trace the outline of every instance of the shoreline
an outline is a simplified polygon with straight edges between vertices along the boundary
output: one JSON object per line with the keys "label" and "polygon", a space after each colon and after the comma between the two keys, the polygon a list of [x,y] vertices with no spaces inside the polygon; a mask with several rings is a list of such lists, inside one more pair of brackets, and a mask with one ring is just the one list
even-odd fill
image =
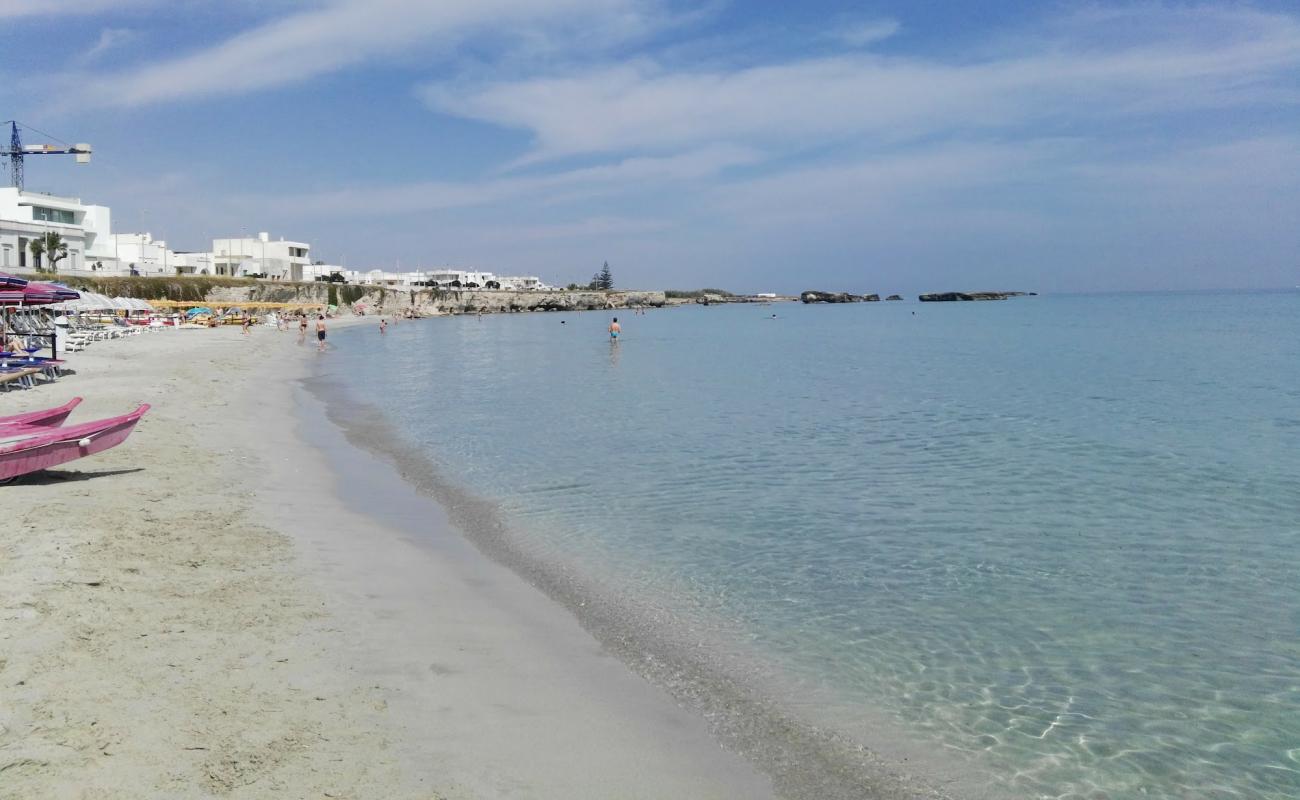
{"label": "shoreline", "polygon": [[[131,401],[150,400],[155,408],[128,442],[112,451],[3,489],[22,526],[0,559],[0,687],[0,799],[99,791],[139,797],[269,796],[394,797],[771,797],[771,783],[740,757],[719,747],[699,721],[602,650],[573,618],[511,572],[473,551],[444,523],[433,526],[446,549],[413,543],[378,516],[358,516],[335,496],[337,477],[295,422],[296,385],[315,356],[309,341],[295,359],[294,333],[262,329],[242,342],[237,330],[163,332],[99,345],[71,363],[77,372],[47,388],[4,396],[0,413],[55,404],[76,393],[86,397],[78,419],[106,416]],[[334,320],[331,331],[372,320]]]}
{"label": "shoreline", "polygon": [[[490,500],[474,495],[443,475],[421,451],[405,443],[377,409],[359,401],[329,378],[312,378],[304,382],[304,389],[324,407],[321,423],[331,426],[353,452],[361,452],[406,485],[405,503],[434,505],[479,557],[504,566],[578,621],[584,630],[631,672],[663,691],[697,718],[707,720],[712,737],[772,777],[779,797],[829,800],[856,798],[947,800],[951,796],[937,787],[943,785],[973,789],[969,776],[915,742],[871,741],[872,749],[791,713],[771,688],[749,680],[726,659],[715,659],[693,639],[693,632],[664,624],[665,609],[642,605],[560,562],[542,558],[526,549]],[[418,522],[411,524],[411,514],[400,514],[398,524],[418,538]],[[904,771],[909,763],[928,763],[920,775]],[[992,796],[976,790],[961,796]]]}

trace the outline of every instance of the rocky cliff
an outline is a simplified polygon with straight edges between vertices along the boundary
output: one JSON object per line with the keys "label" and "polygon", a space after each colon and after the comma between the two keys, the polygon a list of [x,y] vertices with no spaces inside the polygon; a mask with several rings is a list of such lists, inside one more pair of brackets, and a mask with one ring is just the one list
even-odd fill
{"label": "rocky cliff", "polygon": [[540,311],[570,311],[640,307],[663,307],[667,302],[663,291],[614,291],[608,292],[581,290],[527,291],[488,290],[416,290],[329,283],[282,283],[241,279],[176,277],[172,278],[136,278],[70,279],[70,285],[114,297],[123,296],[154,300],[170,300],[230,306],[245,302],[272,302],[334,305],[343,308],[362,306],[370,313],[397,313],[409,310],[422,315]]}
{"label": "rocky cliff", "polygon": [[442,291],[437,299],[426,293],[416,293],[415,302],[437,313],[476,313],[480,311],[487,313],[537,311],[569,311],[647,307],[662,307],[667,303],[663,292],[643,291],[608,292],[579,290],[529,291],[463,290],[465,291]]}
{"label": "rocky cliff", "polygon": [[558,290],[549,291],[469,290],[410,290],[348,285],[336,285],[331,293],[328,284],[307,284],[281,285],[263,283],[249,289],[237,290],[223,289],[215,291],[208,298],[210,302],[236,303],[243,299],[276,302],[320,302],[343,307],[364,307],[367,313],[399,313],[409,311],[423,315],[549,311],[571,311],[665,306],[666,301],[663,292]]}

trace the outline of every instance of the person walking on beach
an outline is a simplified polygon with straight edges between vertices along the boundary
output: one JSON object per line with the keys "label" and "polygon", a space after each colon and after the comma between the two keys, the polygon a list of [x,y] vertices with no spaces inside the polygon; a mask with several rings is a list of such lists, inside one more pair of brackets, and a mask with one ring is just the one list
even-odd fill
{"label": "person walking on beach", "polygon": [[298,344],[300,345],[304,344],[308,326],[308,323],[306,315],[300,312],[299,317],[299,323]]}
{"label": "person walking on beach", "polygon": [[616,316],[614,317],[608,329],[611,341],[616,341],[621,333],[621,327]]}
{"label": "person walking on beach", "polygon": [[246,336],[249,335],[251,327],[251,318],[248,313],[244,313],[241,320],[242,330],[242,334]]}
{"label": "person walking on beach", "polygon": [[316,323],[316,333],[318,341],[318,352],[324,352],[326,343],[326,324],[324,315],[320,314]]}

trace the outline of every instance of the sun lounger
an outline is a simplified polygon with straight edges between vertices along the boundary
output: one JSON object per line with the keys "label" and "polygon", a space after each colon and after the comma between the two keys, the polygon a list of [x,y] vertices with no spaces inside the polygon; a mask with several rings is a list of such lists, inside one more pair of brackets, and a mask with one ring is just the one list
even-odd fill
{"label": "sun lounger", "polygon": [[0,367],[0,385],[6,392],[16,385],[20,388],[34,388],[36,375],[40,375],[43,371],[37,368],[10,368]]}

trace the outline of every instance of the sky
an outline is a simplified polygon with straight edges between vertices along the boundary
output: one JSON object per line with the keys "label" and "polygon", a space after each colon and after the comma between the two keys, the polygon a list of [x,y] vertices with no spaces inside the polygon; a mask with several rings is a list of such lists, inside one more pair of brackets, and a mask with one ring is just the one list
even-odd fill
{"label": "sky", "polygon": [[1300,284],[1300,4],[1293,2],[897,2],[585,0],[0,0],[0,114],[55,137],[24,132],[28,142],[89,142],[95,149],[91,166],[53,155],[27,159],[26,186],[113,207],[115,230],[150,232],[177,250],[208,250],[212,238],[259,232],[311,243],[313,258],[358,269],[414,269],[451,265],[584,283],[608,260],[618,287],[903,293],[956,290],[1084,291],[1290,287]]}

